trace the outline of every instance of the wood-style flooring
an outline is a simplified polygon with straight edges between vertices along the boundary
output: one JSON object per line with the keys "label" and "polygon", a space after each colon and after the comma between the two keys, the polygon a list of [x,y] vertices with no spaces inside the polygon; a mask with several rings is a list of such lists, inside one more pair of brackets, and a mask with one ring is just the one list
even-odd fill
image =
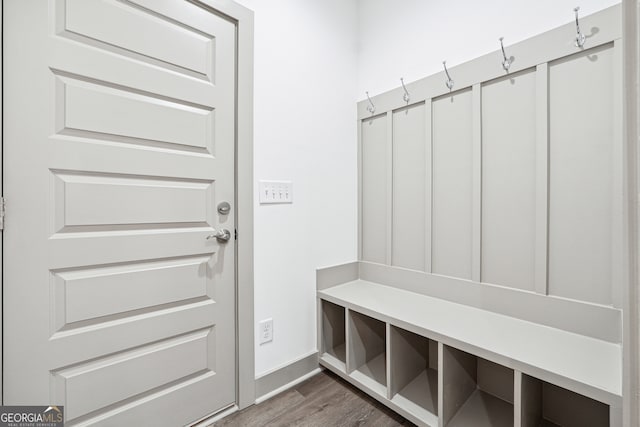
{"label": "wood-style flooring", "polygon": [[298,385],[260,404],[235,413],[211,425],[210,427],[256,427],[271,426],[340,427],[362,426],[375,427],[412,426],[415,425],[382,405],[375,400],[328,371],[323,371]]}

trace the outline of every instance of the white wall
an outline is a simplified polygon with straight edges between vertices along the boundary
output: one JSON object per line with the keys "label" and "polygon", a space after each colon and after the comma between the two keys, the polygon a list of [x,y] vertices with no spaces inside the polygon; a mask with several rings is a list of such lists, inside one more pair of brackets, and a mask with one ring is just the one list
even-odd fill
{"label": "white wall", "polygon": [[275,341],[259,346],[256,336],[256,376],[314,352],[316,346],[315,268],[353,261],[357,258],[356,206],[357,194],[356,167],[356,21],[356,0],[239,0],[241,4],[255,11],[255,137],[255,179],[293,180],[294,203],[290,205],[258,205],[256,192],[255,217],[255,321],[273,317]]}
{"label": "white wall", "polygon": [[[404,76],[405,82],[411,82],[443,70],[441,61],[446,60],[449,67],[499,49],[499,37],[503,36],[507,53],[509,45],[572,21],[574,17],[573,8],[579,5],[581,17],[621,2],[617,0],[486,0],[482,1],[456,0],[358,0],[359,35],[358,64],[358,100],[365,99],[365,90],[374,95],[400,86],[399,78]],[[585,34],[590,34],[591,28],[581,28]]]}

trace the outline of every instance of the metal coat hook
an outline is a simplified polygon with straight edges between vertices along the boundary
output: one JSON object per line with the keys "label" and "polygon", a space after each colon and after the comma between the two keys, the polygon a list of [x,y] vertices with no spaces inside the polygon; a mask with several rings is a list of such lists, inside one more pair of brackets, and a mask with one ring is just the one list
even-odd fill
{"label": "metal coat hook", "polygon": [[403,100],[407,103],[409,103],[410,100],[410,96],[405,85],[402,76],[400,79],[404,91]]}
{"label": "metal coat hook", "polygon": [[575,46],[581,48],[583,47],[586,41],[586,36],[581,32],[579,24],[579,12],[580,8],[579,6],[575,8],[574,9],[575,14],[576,32],[577,32],[575,40]]}
{"label": "metal coat hook", "polygon": [[374,114],[375,112],[375,106],[372,101],[369,95],[368,91],[367,90],[366,94],[369,104],[366,108],[367,110],[370,114]]}
{"label": "metal coat hook", "polygon": [[499,39],[501,47],[501,49],[503,57],[502,66],[505,71],[508,72],[513,61],[512,58],[507,58],[504,47],[503,42],[504,37],[500,37]]}
{"label": "metal coat hook", "polygon": [[446,61],[443,61],[444,70],[446,74],[447,77],[447,81],[445,83],[446,85],[449,89],[451,91],[454,85],[454,81],[451,78],[449,74],[448,70],[446,66]]}

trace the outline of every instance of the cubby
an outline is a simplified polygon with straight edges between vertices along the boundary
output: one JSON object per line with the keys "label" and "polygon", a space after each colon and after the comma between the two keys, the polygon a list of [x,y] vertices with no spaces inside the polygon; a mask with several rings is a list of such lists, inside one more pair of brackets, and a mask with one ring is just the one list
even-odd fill
{"label": "cubby", "polygon": [[521,414],[521,427],[610,427],[610,406],[560,387],[523,374],[521,390],[522,395]]}
{"label": "cubby", "polygon": [[438,395],[438,343],[434,341],[406,330],[391,325],[390,332],[390,369],[389,387],[391,400],[395,403],[421,419],[433,418],[437,423]]}
{"label": "cubby", "polygon": [[514,423],[514,371],[508,368],[449,346],[442,345],[441,366],[443,373],[443,402],[442,415],[445,427],[512,427]]}
{"label": "cubby", "polygon": [[351,376],[382,396],[387,396],[386,387],[387,383],[386,372],[386,323],[357,312],[349,311],[349,355],[348,366]]}
{"label": "cubby", "polygon": [[345,372],[346,372],[345,310],[344,308],[328,301],[321,300],[322,324],[321,335],[322,333],[321,346],[321,357],[332,363]]}

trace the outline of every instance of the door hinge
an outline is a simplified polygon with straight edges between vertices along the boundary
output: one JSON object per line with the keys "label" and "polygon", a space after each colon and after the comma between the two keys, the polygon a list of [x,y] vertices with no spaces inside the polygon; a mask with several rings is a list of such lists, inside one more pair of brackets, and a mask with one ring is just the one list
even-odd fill
{"label": "door hinge", "polygon": [[4,197],[0,197],[0,230],[4,230],[5,220],[5,199]]}

